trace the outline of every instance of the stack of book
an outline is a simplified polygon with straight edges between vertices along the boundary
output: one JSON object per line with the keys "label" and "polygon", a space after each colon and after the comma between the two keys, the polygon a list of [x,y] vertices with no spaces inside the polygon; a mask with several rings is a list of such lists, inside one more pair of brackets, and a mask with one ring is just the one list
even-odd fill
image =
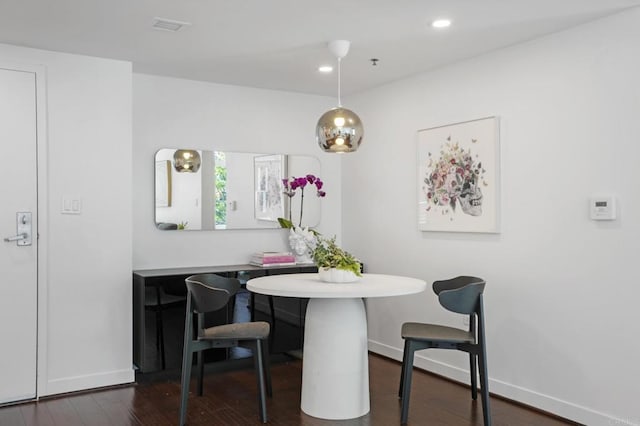
{"label": "stack of book", "polygon": [[296,264],[295,257],[291,252],[259,252],[253,254],[249,263],[255,265],[264,267],[273,266],[279,266],[294,265]]}

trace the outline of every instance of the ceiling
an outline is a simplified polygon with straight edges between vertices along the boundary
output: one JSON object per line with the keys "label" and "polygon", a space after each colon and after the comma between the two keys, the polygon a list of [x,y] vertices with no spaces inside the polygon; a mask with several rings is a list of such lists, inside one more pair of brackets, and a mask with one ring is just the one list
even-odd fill
{"label": "ceiling", "polygon": [[[163,75],[229,84],[334,96],[338,93],[336,74],[322,74],[317,71],[318,65],[337,62],[326,46],[329,40],[344,39],[352,41],[350,53],[342,62],[342,93],[348,95],[483,53],[558,31],[639,5],[640,0],[326,0],[321,1],[289,0],[0,0],[0,42],[43,49],[131,61],[135,72]],[[175,33],[153,29],[152,24],[156,17],[188,22],[192,24]],[[445,16],[453,21],[451,28],[437,30],[430,27],[430,21]],[[379,58],[378,66],[372,66],[370,58]]]}

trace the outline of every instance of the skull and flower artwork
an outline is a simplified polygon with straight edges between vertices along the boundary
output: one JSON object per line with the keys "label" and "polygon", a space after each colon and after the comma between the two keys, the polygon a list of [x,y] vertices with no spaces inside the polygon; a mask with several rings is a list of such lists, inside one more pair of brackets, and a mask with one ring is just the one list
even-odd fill
{"label": "skull and flower artwork", "polygon": [[428,204],[427,210],[441,208],[444,215],[455,211],[459,206],[464,214],[475,216],[482,216],[482,192],[479,183],[485,186],[489,184],[482,178],[486,171],[482,167],[482,163],[477,154],[473,154],[470,148],[466,150],[461,148],[458,142],[452,144],[450,135],[440,152],[439,158],[435,158],[430,151],[428,154],[429,158],[423,187]]}
{"label": "skull and flower artwork", "polygon": [[419,203],[419,225],[421,230],[474,232],[497,232],[497,125],[495,117],[419,131],[419,186],[418,191]]}

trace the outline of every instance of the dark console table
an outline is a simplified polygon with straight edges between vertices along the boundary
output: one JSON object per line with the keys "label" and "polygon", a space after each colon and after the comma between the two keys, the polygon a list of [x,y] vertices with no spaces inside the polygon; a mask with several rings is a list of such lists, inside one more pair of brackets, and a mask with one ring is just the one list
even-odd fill
{"label": "dark console table", "polygon": [[[225,276],[236,277],[242,280],[268,275],[311,272],[317,272],[316,265],[302,265],[267,267],[260,267],[247,264],[243,265],[232,265],[133,270],[133,361],[140,374],[161,370],[156,343],[156,325],[152,318],[153,313],[145,310],[145,290],[161,286],[167,291],[176,294],[186,294],[185,278],[191,275],[205,273],[214,273]],[[236,313],[245,314],[247,321],[253,315],[258,320],[272,321],[272,352],[282,352],[300,349],[302,345],[302,331],[307,300],[292,298],[274,298],[273,304],[276,318],[272,318],[267,296],[245,294],[237,296]],[[178,307],[163,313],[163,331],[165,338],[165,350],[167,358],[167,368],[180,366],[184,320],[184,307]],[[206,320],[213,324],[226,322],[224,314]],[[249,301],[250,307],[243,312],[245,299]],[[221,356],[228,357],[228,353]]]}

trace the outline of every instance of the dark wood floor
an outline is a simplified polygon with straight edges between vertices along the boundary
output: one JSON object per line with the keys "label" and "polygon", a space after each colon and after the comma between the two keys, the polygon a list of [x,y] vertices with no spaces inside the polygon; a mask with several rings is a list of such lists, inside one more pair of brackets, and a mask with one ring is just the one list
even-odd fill
{"label": "dark wood floor", "polygon": [[[134,385],[46,399],[36,403],[27,403],[0,408],[0,426],[34,425],[43,426],[58,425],[62,426],[141,425],[160,426],[177,424],[179,405],[180,383],[172,379],[147,381]],[[269,424],[281,426],[324,426],[328,425],[361,426],[387,426],[399,424],[399,404],[397,393],[400,365],[396,362],[371,354],[370,362],[371,412],[367,415],[358,419],[343,421],[323,421],[306,415],[300,411],[299,402],[301,383],[301,360],[292,360],[274,364],[272,368],[274,395],[268,402]],[[255,377],[251,369],[208,374],[205,379],[204,397],[189,396],[188,425],[229,426],[259,425]],[[482,413],[480,401],[473,401],[467,388],[432,375],[416,370],[414,374],[409,421],[409,425],[482,425]],[[494,397],[492,401],[493,425],[507,425],[547,426],[574,424],[536,412]]]}

